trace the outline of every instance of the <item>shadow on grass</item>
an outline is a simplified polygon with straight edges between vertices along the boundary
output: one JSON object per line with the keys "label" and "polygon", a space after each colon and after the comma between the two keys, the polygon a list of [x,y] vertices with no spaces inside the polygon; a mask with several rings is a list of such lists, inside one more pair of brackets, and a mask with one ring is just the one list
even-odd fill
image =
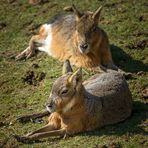
{"label": "shadow on grass", "polygon": [[131,73],[141,71],[148,72],[148,65],[145,64],[140,61],[136,60],[134,60],[131,56],[126,53],[120,48],[114,45],[111,45],[111,48],[113,59],[116,65],[122,69],[127,72],[133,72]]}
{"label": "shadow on grass", "polygon": [[148,135],[148,132],[144,130],[143,126],[145,127],[146,125],[142,122],[145,121],[148,117],[148,110],[147,105],[141,102],[137,101],[136,100],[133,104],[133,111],[132,115],[128,119],[123,122],[113,125],[105,126],[104,128],[100,128],[93,131],[85,132],[81,134],[78,135],[83,136],[89,135],[87,136],[93,136],[112,135],[122,136],[123,135],[137,134]]}

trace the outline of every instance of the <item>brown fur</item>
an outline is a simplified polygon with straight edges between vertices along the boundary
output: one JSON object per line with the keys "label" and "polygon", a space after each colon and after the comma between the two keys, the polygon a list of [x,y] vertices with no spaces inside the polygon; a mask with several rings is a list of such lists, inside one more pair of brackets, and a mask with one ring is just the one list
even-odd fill
{"label": "brown fur", "polygon": [[[115,70],[119,69],[113,64],[112,57],[109,45],[108,38],[105,32],[99,27],[98,28],[98,23],[101,10],[101,8],[97,9],[96,13],[88,12],[81,13],[73,6],[73,10],[75,14],[65,15],[60,15],[53,17],[49,23],[53,26],[51,32],[52,36],[52,40],[50,49],[53,57],[62,61],[69,59],[72,64],[78,67],[93,68],[95,68],[99,66],[105,66],[106,68],[117,69]],[[34,50],[36,50],[44,44],[44,40],[45,40],[48,34],[47,29],[45,32],[44,26],[42,26],[39,31],[39,35],[33,37],[31,38],[29,47],[16,57],[16,59],[20,59],[25,57],[29,58],[30,57],[35,53]],[[87,47],[89,48],[81,48],[85,45],[89,46]]]}
{"label": "brown fur", "polygon": [[84,131],[92,130],[93,129],[102,127],[106,125],[120,122],[124,120],[131,115],[132,107],[132,101],[130,92],[127,84],[124,78],[120,73],[114,72],[110,73],[106,73],[99,75],[98,74],[92,77],[86,81],[82,83],[82,74],[80,69],[74,73],[70,72],[62,76],[55,81],[52,88],[47,104],[47,110],[51,112],[51,114],[48,119],[48,124],[44,127],[40,129],[30,133],[25,136],[19,138],[20,141],[29,140],[34,140],[42,138],[45,138],[49,136],[57,136],[72,135]]}

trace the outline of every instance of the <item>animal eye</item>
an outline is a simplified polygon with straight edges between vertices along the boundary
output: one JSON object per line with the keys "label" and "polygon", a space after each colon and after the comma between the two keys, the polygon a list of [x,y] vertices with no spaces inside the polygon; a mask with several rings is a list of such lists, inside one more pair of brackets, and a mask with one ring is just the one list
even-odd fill
{"label": "animal eye", "polygon": [[60,93],[63,95],[67,94],[68,90],[69,89],[65,89]]}

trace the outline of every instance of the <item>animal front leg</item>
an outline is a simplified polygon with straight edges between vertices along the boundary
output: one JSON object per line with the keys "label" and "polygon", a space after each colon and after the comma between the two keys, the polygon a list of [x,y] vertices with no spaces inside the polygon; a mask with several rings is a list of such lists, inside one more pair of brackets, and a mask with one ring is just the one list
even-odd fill
{"label": "animal front leg", "polygon": [[28,136],[29,135],[24,136],[20,137],[22,136],[16,136],[14,137],[18,140],[17,141],[25,143],[32,141],[38,140],[44,138],[46,138],[52,136],[63,136],[63,138],[66,134],[66,129],[58,129],[60,130],[55,130],[47,132],[42,132],[33,134]]}
{"label": "animal front leg", "polygon": [[64,137],[66,133],[66,130],[64,129],[59,129],[61,130],[57,130],[46,132],[37,133],[30,135],[32,136],[27,136],[28,139],[32,141],[32,140],[36,140],[44,138],[51,136],[63,136]]}
{"label": "animal front leg", "polygon": [[34,135],[34,134],[46,132],[52,131],[56,129],[54,125],[50,124],[47,125],[35,131],[31,132],[26,135],[27,137],[30,136]]}

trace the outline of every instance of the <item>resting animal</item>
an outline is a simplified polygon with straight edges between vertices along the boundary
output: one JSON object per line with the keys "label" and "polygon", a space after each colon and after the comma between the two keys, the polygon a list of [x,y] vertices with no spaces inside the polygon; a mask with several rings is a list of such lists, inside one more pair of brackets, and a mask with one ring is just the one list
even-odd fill
{"label": "resting animal", "polygon": [[48,119],[48,124],[41,128],[22,137],[16,136],[17,140],[22,142],[44,138],[51,136],[58,136],[71,135],[85,131],[94,130],[92,129],[100,128],[106,125],[113,124],[123,121],[128,118],[131,114],[132,108],[132,101],[131,94],[125,79],[120,73],[116,72],[109,73],[97,74],[93,76],[89,79],[83,82],[82,81],[82,73],[81,69],[80,69],[73,73],[71,68],[67,65],[66,73],[56,80],[54,83],[46,106],[48,111],[51,113]]}
{"label": "resting animal", "polygon": [[98,8],[94,13],[89,11],[82,13],[73,5],[73,6],[66,9],[67,10],[71,10],[75,13],[73,14],[62,14],[54,16],[47,24],[43,24],[40,29],[38,35],[34,35],[31,39],[29,43],[29,46],[22,52],[18,55],[16,57],[17,60],[24,58],[29,58],[34,55],[35,55],[36,51],[42,51],[46,52],[49,56],[51,56],[61,61],[65,61],[65,60],[69,59],[70,63],[76,66],[77,67],[81,67],[91,69],[101,70],[105,71],[107,69],[111,69],[118,70],[118,67],[113,64],[113,62],[109,44],[108,38],[104,30],[101,29],[98,25],[100,14],[102,7]]}

